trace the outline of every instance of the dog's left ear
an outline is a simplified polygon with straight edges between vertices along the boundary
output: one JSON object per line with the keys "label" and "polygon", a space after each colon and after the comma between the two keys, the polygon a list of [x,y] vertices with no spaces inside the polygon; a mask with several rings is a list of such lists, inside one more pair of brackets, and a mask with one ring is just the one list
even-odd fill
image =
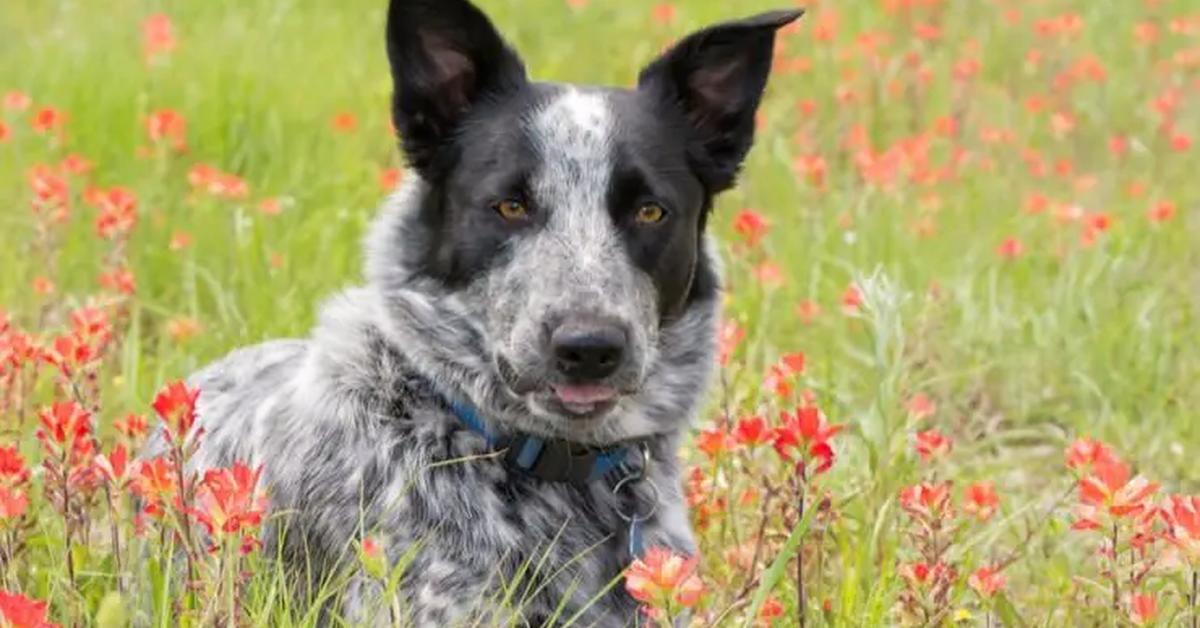
{"label": "dog's left ear", "polygon": [[742,20],[715,25],[688,36],[643,70],[639,77],[639,91],[684,114],[693,134],[695,149],[692,156],[701,177],[711,192],[716,193],[732,187],[742,163],[753,142],[755,116],[771,69],[776,31],[802,16],[804,10],[787,10],[767,13]]}
{"label": "dog's left ear", "polygon": [[517,90],[527,82],[525,68],[520,58],[506,43],[483,12],[466,0],[390,0],[386,38],[394,85],[392,117],[410,163],[422,175],[429,175],[439,148],[454,131],[471,108],[486,99],[497,98]]}

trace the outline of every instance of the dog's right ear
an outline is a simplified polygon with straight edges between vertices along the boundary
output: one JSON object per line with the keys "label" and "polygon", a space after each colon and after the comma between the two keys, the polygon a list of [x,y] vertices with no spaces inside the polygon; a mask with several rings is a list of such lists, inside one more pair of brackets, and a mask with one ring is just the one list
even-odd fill
{"label": "dog's right ear", "polygon": [[471,107],[485,99],[498,97],[518,89],[527,81],[524,65],[519,57],[505,42],[485,15],[467,0],[390,0],[387,24],[387,50],[394,82],[392,118],[411,166],[424,175],[428,175],[438,149],[455,130]]}

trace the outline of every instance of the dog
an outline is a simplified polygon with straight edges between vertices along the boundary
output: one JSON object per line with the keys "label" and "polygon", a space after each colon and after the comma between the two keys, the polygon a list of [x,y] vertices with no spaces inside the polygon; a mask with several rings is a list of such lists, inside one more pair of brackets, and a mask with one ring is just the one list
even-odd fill
{"label": "dog", "polygon": [[[732,187],[754,139],[755,117],[770,72],[776,32],[801,16],[800,10],[785,10],[715,25],[684,38],[645,68],[632,90],[532,82],[521,60],[481,10],[466,0],[391,0],[385,42],[395,86],[391,114],[410,173],[380,212],[366,239],[366,282],[327,301],[308,339],[275,341],[236,351],[192,376],[188,384],[199,389],[193,472],[240,462],[262,467],[273,513],[263,531],[267,554],[279,557],[291,572],[317,583],[342,568],[350,574],[337,610],[354,621],[440,626],[466,624],[547,625],[572,621],[601,627],[636,624],[639,604],[620,586],[623,569],[645,548],[658,545],[686,555],[698,551],[687,518],[677,452],[703,401],[714,367],[720,288],[718,257],[706,229],[716,195]],[[393,589],[356,568],[355,547],[369,534],[400,574]],[[161,435],[146,455],[163,452]]]}

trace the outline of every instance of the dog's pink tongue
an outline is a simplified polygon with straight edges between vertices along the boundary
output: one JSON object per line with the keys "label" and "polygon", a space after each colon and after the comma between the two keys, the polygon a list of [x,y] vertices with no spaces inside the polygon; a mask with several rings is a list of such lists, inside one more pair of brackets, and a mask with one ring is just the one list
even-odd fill
{"label": "dog's pink tongue", "polygon": [[616,390],[610,386],[598,385],[566,385],[554,387],[554,391],[560,401],[570,404],[592,404],[610,400],[616,395]]}

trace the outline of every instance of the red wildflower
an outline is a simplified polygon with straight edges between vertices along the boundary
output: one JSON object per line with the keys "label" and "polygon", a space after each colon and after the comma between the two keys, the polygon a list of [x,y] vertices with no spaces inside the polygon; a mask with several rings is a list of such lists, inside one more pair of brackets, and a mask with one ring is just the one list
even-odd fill
{"label": "red wildflower", "polygon": [[184,151],[187,146],[186,138],[187,128],[187,119],[174,109],[164,109],[151,113],[146,120],[146,131],[151,143],[158,144],[162,142],[169,142],[176,151]]}
{"label": "red wildflower", "polygon": [[808,325],[812,324],[821,313],[821,306],[813,300],[806,300],[800,302],[795,309],[796,314],[804,324]]}
{"label": "red wildflower", "polygon": [[913,518],[923,520],[937,520],[949,514],[951,510],[950,497],[951,482],[945,482],[936,484],[925,482],[920,484],[907,487],[901,490],[899,497],[901,507]]}
{"label": "red wildflower", "polygon": [[1102,461],[1116,461],[1117,457],[1104,443],[1088,438],[1079,438],[1070,444],[1065,451],[1066,465],[1069,469],[1086,472],[1096,463]]}
{"label": "red wildflower", "polygon": [[855,285],[851,284],[844,291],[841,298],[842,311],[848,315],[857,313],[861,308],[863,301],[862,294]]}
{"label": "red wildflower", "polygon": [[180,251],[189,247],[192,242],[192,238],[190,234],[184,231],[177,231],[172,234],[168,247],[171,251]]}
{"label": "red wildflower", "polygon": [[1161,201],[1150,208],[1146,216],[1153,222],[1160,223],[1170,220],[1177,213],[1177,207],[1173,202],[1167,201]]}
{"label": "red wildflower", "polygon": [[32,103],[32,99],[25,93],[17,90],[13,90],[5,93],[3,100],[3,105],[5,109],[12,111],[25,111]]}
{"label": "red wildflower", "polygon": [[999,498],[995,490],[993,482],[987,481],[972,483],[965,489],[962,508],[965,514],[973,517],[982,522],[990,519],[997,510],[999,503]]}
{"label": "red wildflower", "polygon": [[97,454],[95,461],[95,465],[105,480],[119,488],[123,487],[131,478],[128,453],[124,445],[118,444],[109,455]]}
{"label": "red wildflower", "polygon": [[34,213],[50,212],[53,222],[61,222],[65,221],[70,198],[70,192],[67,182],[47,165],[35,165],[29,171],[27,177],[29,185],[34,195]]}
{"label": "red wildflower", "polygon": [[209,536],[217,540],[250,536],[261,523],[267,507],[266,493],[258,487],[258,483],[263,467],[252,469],[240,462],[235,462],[231,468],[210,469],[205,474],[198,487],[193,512],[196,518],[205,528]]}
{"label": "red wildflower", "polygon": [[390,192],[395,189],[402,179],[402,171],[398,168],[385,168],[380,171],[378,179],[380,187],[386,192]]}
{"label": "red wildflower", "polygon": [[341,133],[350,133],[355,131],[358,126],[358,120],[354,113],[343,111],[335,114],[331,120],[331,125],[334,131]]}
{"label": "red wildflower", "polygon": [[126,268],[115,268],[102,272],[98,277],[98,283],[104,288],[115,293],[128,296],[136,294],[136,279],[132,272]]}
{"label": "red wildflower", "polygon": [[45,134],[51,132],[61,132],[65,125],[67,119],[66,114],[56,108],[47,106],[37,110],[34,114],[31,120],[31,128],[36,132],[40,134]]}
{"label": "red wildflower", "polygon": [[1158,490],[1159,486],[1140,476],[1131,479],[1128,466],[1117,460],[1098,460],[1092,466],[1092,474],[1084,477],[1079,482],[1079,494],[1080,502],[1076,511],[1076,519],[1072,527],[1078,530],[1096,529],[1102,527],[1101,519],[1105,514],[1120,518],[1139,515],[1144,512],[1147,506],[1145,500]]}
{"label": "red wildflower", "polygon": [[1169,528],[1165,539],[1173,545],[1183,561],[1194,569],[1200,569],[1200,497],[1177,496],[1171,496],[1168,504],[1164,507],[1163,512]]}
{"label": "red wildflower", "polygon": [[741,445],[753,447],[771,442],[772,434],[768,427],[766,419],[761,416],[755,415],[740,418],[734,426],[733,435],[736,442]]}
{"label": "red wildflower", "polygon": [[929,396],[923,393],[916,393],[907,401],[906,408],[910,417],[915,420],[923,420],[932,416],[936,413],[937,407],[936,402],[932,400]]}
{"label": "red wildflower", "polygon": [[915,441],[915,447],[921,459],[927,462],[945,455],[949,452],[952,446],[952,441],[937,430],[927,430],[916,434]]}
{"label": "red wildflower", "polygon": [[194,423],[196,416],[196,403],[200,392],[199,389],[191,389],[184,382],[176,381],[164,387],[155,397],[152,406],[166,428],[168,440],[179,441],[187,437]]}
{"label": "red wildflower", "polygon": [[967,583],[982,597],[987,598],[991,598],[999,591],[1004,588],[1006,581],[999,568],[994,566],[986,566],[978,568],[969,578]]}
{"label": "red wildflower", "polygon": [[8,124],[0,120],[0,144],[8,140],[11,134],[10,128]]}
{"label": "red wildflower", "polygon": [[653,7],[652,12],[652,16],[655,22],[665,25],[674,21],[677,15],[678,11],[677,7],[671,2],[661,2]]}
{"label": "red wildflower", "polygon": [[752,209],[743,209],[736,216],[733,223],[735,232],[742,238],[749,247],[754,248],[758,246],[770,229],[770,225],[762,214]]}
{"label": "red wildflower", "polygon": [[120,187],[114,187],[102,193],[98,199],[100,212],[96,218],[95,227],[98,236],[105,239],[112,240],[128,234],[137,223],[137,197],[128,189]]}
{"label": "red wildflower", "polygon": [[1182,132],[1176,132],[1171,135],[1170,141],[1172,149],[1177,152],[1186,152],[1192,147],[1193,141],[1190,136]]}
{"label": "red wildflower", "polygon": [[92,162],[83,156],[76,153],[72,153],[64,157],[59,166],[62,171],[67,174],[76,176],[86,174],[94,168]]}
{"label": "red wildflower", "polygon": [[1007,237],[997,248],[997,254],[1004,259],[1016,259],[1022,255],[1024,248],[1020,240],[1014,237]]}
{"label": "red wildflower", "polygon": [[24,459],[19,452],[16,445],[5,447],[0,447],[0,486],[15,487],[23,484],[29,479],[29,472]]}
{"label": "red wildflower", "polygon": [[259,211],[263,214],[269,216],[276,216],[283,212],[283,206],[278,198],[266,198],[259,202]]}
{"label": "red wildflower", "polygon": [[47,602],[34,600],[17,593],[12,593],[5,591],[0,591],[0,615],[3,619],[5,627],[18,628],[57,628],[58,624],[51,622],[47,619]]}
{"label": "red wildflower", "polygon": [[143,45],[144,58],[149,62],[157,58],[168,55],[174,51],[177,45],[172,22],[169,16],[162,14],[154,14],[147,17],[142,23]]}
{"label": "red wildflower", "polygon": [[716,458],[728,452],[734,446],[734,441],[732,437],[720,427],[715,427],[702,430],[696,438],[696,448],[711,458]]}
{"label": "red wildflower", "polygon": [[129,488],[143,501],[143,514],[161,520],[166,514],[168,509],[176,505],[179,487],[174,466],[167,457],[159,457],[139,463]]}
{"label": "red wildflower", "polygon": [[719,362],[722,367],[727,366],[732,355],[736,350],[738,346],[745,337],[746,332],[736,321],[730,320],[726,320],[721,325],[718,336],[718,352]]}
{"label": "red wildflower", "polygon": [[71,469],[91,462],[94,449],[92,418],[90,413],[73,401],[56,403],[38,413],[41,427],[36,434],[47,456],[55,459],[65,457],[67,466]]}
{"label": "red wildflower", "polygon": [[792,461],[794,457],[799,458],[798,463],[803,464],[803,457],[807,455],[812,457],[816,463],[814,470],[818,474],[826,471],[834,464],[835,452],[827,441],[843,429],[843,425],[832,425],[827,422],[820,410],[813,406],[797,408],[794,414],[782,413],[783,426],[775,428],[773,436],[773,445],[778,454],[786,460]]}
{"label": "red wildflower", "polygon": [[898,570],[901,576],[912,586],[916,588],[925,588],[931,586],[944,586],[949,580],[953,580],[956,570],[941,562],[931,565],[925,562],[916,562],[898,566]]}
{"label": "red wildflower", "polygon": [[652,547],[646,553],[644,557],[636,559],[629,567],[625,576],[625,587],[628,593],[637,600],[653,609],[694,606],[704,592],[704,585],[696,572],[698,558],[678,555],[668,549],[660,547]]}
{"label": "red wildflower", "polygon": [[20,489],[3,486],[0,486],[0,527],[4,527],[12,521],[20,518],[27,512],[29,501],[25,493]]}
{"label": "red wildflower", "polygon": [[141,415],[131,413],[126,415],[124,418],[114,421],[114,426],[120,434],[131,440],[136,442],[141,440],[148,432],[149,427],[146,418]]}
{"label": "red wildflower", "polygon": [[1144,626],[1154,621],[1158,614],[1158,608],[1157,599],[1154,594],[1133,594],[1130,599],[1129,604],[1129,613],[1130,619],[1136,626]]}

